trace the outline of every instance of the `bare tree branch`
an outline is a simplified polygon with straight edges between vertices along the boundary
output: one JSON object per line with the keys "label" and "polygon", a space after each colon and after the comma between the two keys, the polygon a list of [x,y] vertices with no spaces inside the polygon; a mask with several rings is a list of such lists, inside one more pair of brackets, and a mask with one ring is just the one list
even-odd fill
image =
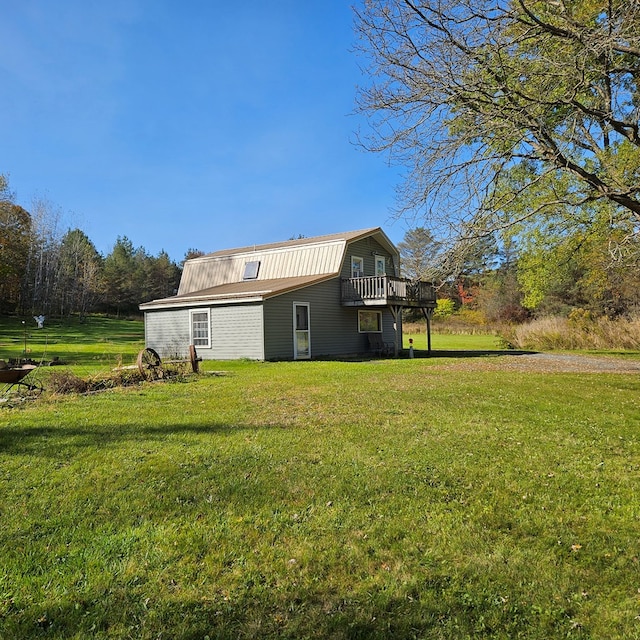
{"label": "bare tree branch", "polygon": [[[618,0],[605,3],[528,0],[366,0],[355,10],[360,52],[368,64],[370,83],[359,90],[358,109],[370,118],[370,134],[359,139],[364,148],[387,154],[390,160],[406,168],[404,183],[399,187],[396,215],[428,221],[432,228],[462,242],[554,210],[564,201],[571,207],[603,199],[640,222],[640,3]],[[569,176],[572,188],[559,190],[561,197],[540,189],[541,179],[546,186],[551,178],[562,181]],[[506,196],[516,174],[518,187]]]}

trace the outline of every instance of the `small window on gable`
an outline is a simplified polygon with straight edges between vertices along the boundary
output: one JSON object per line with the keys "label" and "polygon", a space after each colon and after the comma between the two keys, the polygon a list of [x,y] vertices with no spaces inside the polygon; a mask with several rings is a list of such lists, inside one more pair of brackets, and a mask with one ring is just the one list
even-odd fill
{"label": "small window on gable", "polygon": [[352,256],[351,261],[351,277],[355,278],[364,277],[364,260],[360,257]]}
{"label": "small window on gable", "polygon": [[260,261],[250,261],[245,263],[245,267],[244,271],[243,280],[248,280],[257,279],[259,269],[260,265]]}
{"label": "small window on gable", "polygon": [[375,255],[375,266],[376,276],[382,276],[386,275],[386,261],[385,256],[379,255]]}

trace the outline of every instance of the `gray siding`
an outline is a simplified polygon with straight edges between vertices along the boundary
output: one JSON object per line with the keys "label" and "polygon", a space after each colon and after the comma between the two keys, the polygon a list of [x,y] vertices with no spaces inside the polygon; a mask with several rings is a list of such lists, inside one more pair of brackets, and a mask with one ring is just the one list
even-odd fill
{"label": "gray siding", "polygon": [[145,342],[146,346],[153,349],[164,359],[176,357],[184,358],[188,357],[190,340],[189,319],[189,309],[179,309],[177,310],[151,311],[145,312]]}
{"label": "gray siding", "polygon": [[[203,306],[192,310],[210,309],[211,348],[206,348],[201,346],[197,347],[198,356],[204,359],[237,359],[244,358],[264,360],[262,305],[258,304],[251,305]],[[184,358],[188,357],[190,341],[190,309],[180,309],[178,310],[150,311],[145,312],[145,345],[156,350],[162,359],[179,357]]]}
{"label": "gray siding", "polygon": [[356,256],[364,259],[364,269],[365,276],[375,276],[375,255],[385,256],[387,270],[386,274],[390,276],[399,276],[398,266],[394,261],[393,256],[386,250],[372,237],[368,237],[349,244],[346,249],[345,256],[341,271],[341,277],[351,277],[351,257]]}
{"label": "gray siding", "polygon": [[[203,358],[224,360],[245,358],[260,360],[264,359],[263,309],[261,304],[252,304],[250,305],[234,305],[215,307],[211,307],[211,318],[212,348],[206,356],[203,350]],[[199,348],[198,354],[202,353]]]}
{"label": "gray siding", "polygon": [[[221,360],[247,358],[261,360],[293,359],[293,302],[306,302],[310,304],[311,358],[354,354],[367,352],[369,348],[367,336],[358,332],[358,307],[341,307],[339,279],[335,278],[329,281],[267,300],[263,306],[259,304],[204,307],[210,309],[211,331],[211,348],[197,347],[198,355],[204,359],[216,359]],[[145,330],[146,346],[155,349],[162,359],[179,357],[187,358],[190,342],[189,309],[151,311],[145,312]],[[392,315],[386,307],[383,311],[383,340],[391,344],[395,339]]]}
{"label": "gray siding", "polygon": [[[265,301],[264,314],[265,340],[265,360],[294,359],[293,318],[293,302],[310,303],[310,320],[311,358],[366,353],[369,348],[367,335],[358,332],[358,307],[343,307],[340,303],[340,278],[334,279],[294,292],[275,297]],[[392,342],[395,338],[393,327],[393,319],[388,309],[381,309],[383,313],[383,336],[385,341]]]}

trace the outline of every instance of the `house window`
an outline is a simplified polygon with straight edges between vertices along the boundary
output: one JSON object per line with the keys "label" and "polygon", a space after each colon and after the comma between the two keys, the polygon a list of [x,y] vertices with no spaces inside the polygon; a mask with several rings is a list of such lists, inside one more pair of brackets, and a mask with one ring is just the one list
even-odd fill
{"label": "house window", "polygon": [[360,257],[352,256],[351,261],[351,277],[355,278],[364,277],[364,260]]}
{"label": "house window", "polygon": [[210,335],[210,313],[208,309],[206,310],[190,311],[191,345],[210,348],[211,344]]}
{"label": "house window", "polygon": [[368,311],[360,310],[358,313],[358,332],[375,332],[382,333],[382,311]]}
{"label": "house window", "polygon": [[375,255],[375,276],[382,276],[386,275],[386,262],[385,257],[380,255]]}
{"label": "house window", "polygon": [[245,267],[244,271],[243,280],[248,280],[257,279],[259,269],[260,265],[260,261],[251,261],[245,263]]}

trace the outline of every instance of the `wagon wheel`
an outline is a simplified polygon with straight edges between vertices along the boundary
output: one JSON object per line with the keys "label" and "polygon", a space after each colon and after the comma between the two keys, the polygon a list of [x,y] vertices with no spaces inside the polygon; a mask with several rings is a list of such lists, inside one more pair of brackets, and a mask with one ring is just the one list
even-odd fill
{"label": "wagon wheel", "polygon": [[163,377],[163,372],[161,364],[161,360],[157,352],[149,347],[139,352],[137,360],[138,369],[143,377],[148,380],[155,380]]}
{"label": "wagon wheel", "polygon": [[189,352],[191,365],[193,373],[199,373],[199,363],[201,360],[201,358],[198,358],[195,346],[192,344],[189,348]]}

